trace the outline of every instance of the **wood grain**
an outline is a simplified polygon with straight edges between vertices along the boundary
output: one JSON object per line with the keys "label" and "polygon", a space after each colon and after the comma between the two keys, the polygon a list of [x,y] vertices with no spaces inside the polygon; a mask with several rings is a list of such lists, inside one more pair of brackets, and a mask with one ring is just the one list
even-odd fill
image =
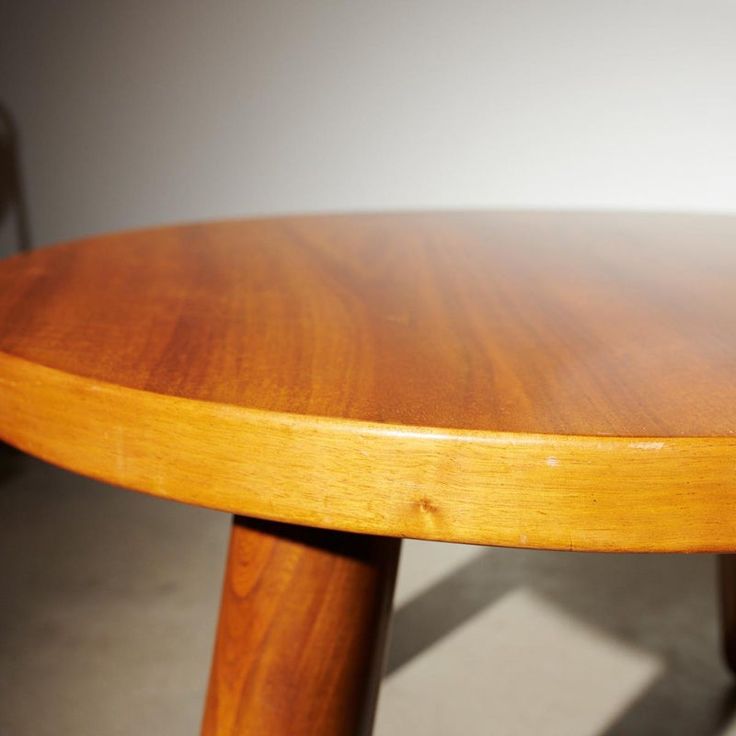
{"label": "wood grain", "polygon": [[245,515],[357,532],[515,546],[591,550],[736,551],[736,291],[736,218],[711,216],[519,213],[430,213],[286,218],[185,226],[98,237],[0,263],[0,437],[57,464],[127,487]]}
{"label": "wood grain", "polygon": [[399,551],[400,540],[356,535],[236,518],[233,525],[214,658],[202,732],[203,736],[235,736],[257,734],[272,736],[364,736],[370,735],[380,679]]}

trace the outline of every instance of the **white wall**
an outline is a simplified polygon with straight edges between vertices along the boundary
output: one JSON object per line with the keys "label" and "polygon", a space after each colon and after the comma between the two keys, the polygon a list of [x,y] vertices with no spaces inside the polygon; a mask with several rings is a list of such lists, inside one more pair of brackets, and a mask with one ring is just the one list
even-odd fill
{"label": "white wall", "polygon": [[254,0],[235,2],[80,0],[0,0],[0,98],[18,119],[35,240],[42,242],[98,231],[162,222],[284,211],[484,206],[736,210],[736,3],[731,0],[615,0],[486,0],[422,1]]}

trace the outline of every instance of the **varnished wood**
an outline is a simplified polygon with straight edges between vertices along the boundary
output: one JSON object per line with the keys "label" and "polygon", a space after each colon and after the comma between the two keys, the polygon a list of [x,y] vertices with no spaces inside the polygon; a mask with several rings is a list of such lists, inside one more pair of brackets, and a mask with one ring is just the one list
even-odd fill
{"label": "varnished wood", "polygon": [[275,736],[369,736],[381,672],[399,550],[399,540],[296,527],[236,517],[233,525],[212,671],[202,732],[203,736],[244,736],[254,734]]}
{"label": "varnished wood", "polygon": [[714,216],[517,213],[428,214],[286,218],[187,226],[100,237],[0,263],[0,435],[13,444],[63,466],[137,490],[251,516],[366,533],[518,546],[592,550],[733,552],[736,548],[736,435],[736,247],[736,218]]}
{"label": "varnished wood", "polygon": [[719,563],[720,608],[721,620],[722,649],[725,661],[733,673],[736,674],[736,555],[720,555],[718,559]]}

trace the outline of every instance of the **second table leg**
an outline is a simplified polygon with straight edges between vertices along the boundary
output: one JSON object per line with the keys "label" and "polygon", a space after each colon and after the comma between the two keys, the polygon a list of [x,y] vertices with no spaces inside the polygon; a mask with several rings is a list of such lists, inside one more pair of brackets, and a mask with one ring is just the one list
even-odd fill
{"label": "second table leg", "polygon": [[736,674],[736,554],[722,554],[718,556],[719,570],[719,585],[721,621],[721,634],[724,659],[732,671]]}
{"label": "second table leg", "polygon": [[203,736],[240,736],[246,734],[277,736],[367,736],[371,731],[381,672],[401,540],[322,530],[234,517],[213,662],[202,730]]}

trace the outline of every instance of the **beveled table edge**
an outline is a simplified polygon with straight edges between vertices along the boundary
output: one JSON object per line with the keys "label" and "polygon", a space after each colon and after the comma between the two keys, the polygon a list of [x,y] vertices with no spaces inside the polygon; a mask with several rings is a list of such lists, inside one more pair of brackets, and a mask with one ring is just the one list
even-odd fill
{"label": "beveled table edge", "polygon": [[736,552],[736,437],[627,437],[554,435],[436,429],[282,413],[153,393],[72,375],[0,351],[0,437],[23,451],[80,474],[163,498],[254,517],[346,531],[411,538],[525,548],[635,552]]}

